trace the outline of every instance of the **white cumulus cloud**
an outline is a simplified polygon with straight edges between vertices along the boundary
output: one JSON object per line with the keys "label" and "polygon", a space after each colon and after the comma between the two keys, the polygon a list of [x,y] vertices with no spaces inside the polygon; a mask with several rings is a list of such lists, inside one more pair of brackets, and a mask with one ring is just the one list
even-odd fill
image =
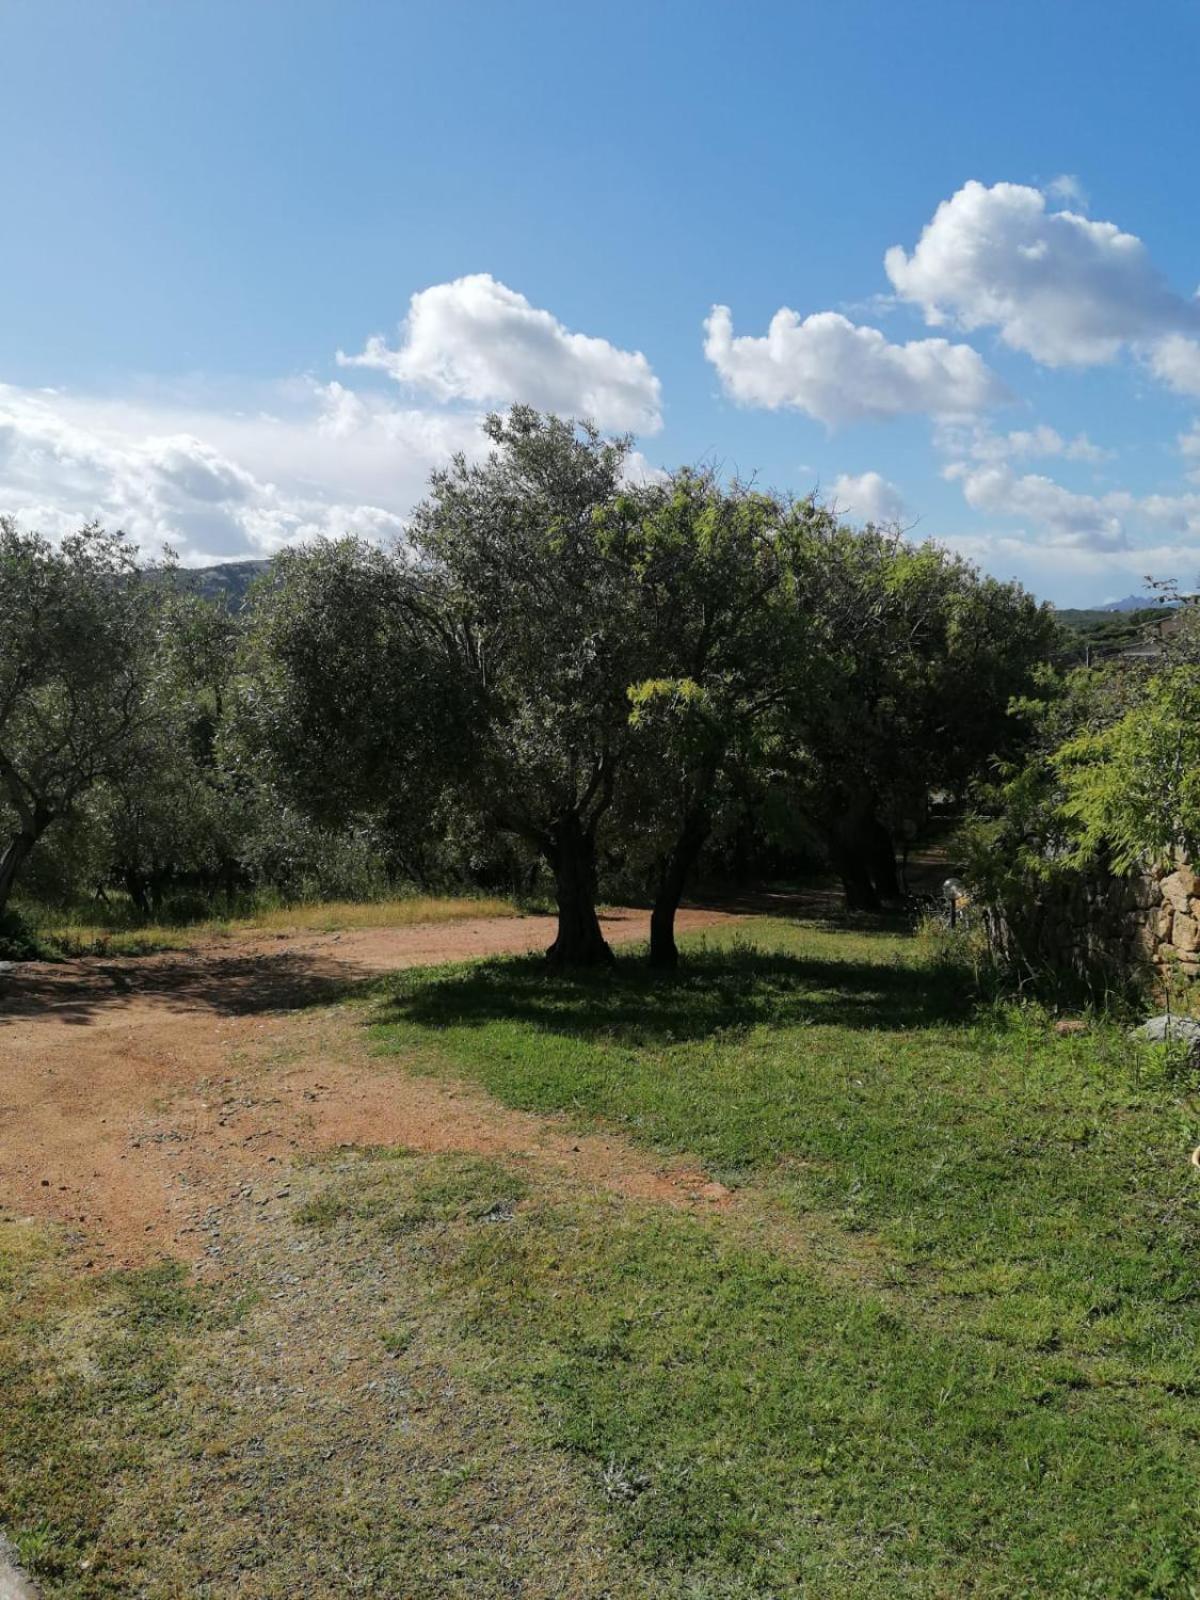
{"label": "white cumulus cloud", "polygon": [[1048,210],[1044,193],[1035,188],[1005,182],[989,187],[971,180],[938,207],[910,255],[898,244],[887,251],[884,266],[898,297],[920,307],[931,326],[953,325],[965,330],[996,328],[1004,342],[1047,366],[1086,366],[1110,362],[1125,348],[1148,360],[1156,375],[1178,389],[1200,393],[1200,303],[1177,293],[1156,268],[1142,240],[1109,222],[1093,221],[1073,210]]}
{"label": "white cumulus cloud", "polygon": [[1200,340],[1176,332],[1157,341],[1148,353],[1147,358],[1154,375],[1178,393],[1200,396]]}
{"label": "white cumulus cloud", "polygon": [[965,499],[974,510],[1022,519],[1044,534],[1049,542],[1099,550],[1123,548],[1127,542],[1124,524],[1117,508],[1094,496],[1077,493],[1040,474],[1017,475],[1007,465],[998,464],[969,468],[960,465],[947,469],[947,476],[959,478]]}
{"label": "white cumulus cloud", "polygon": [[1028,530],[1047,544],[1103,552],[1135,548],[1130,532],[1169,533],[1185,539],[1200,539],[1200,493],[1134,495],[1126,490],[1115,490],[1099,496],[1077,492],[1042,474],[1017,474],[1005,463],[978,465],[961,462],[946,467],[944,477],[960,482],[965,499],[975,511],[1023,520]]}
{"label": "white cumulus cloud", "polygon": [[832,426],[860,419],[885,419],[907,414],[962,415],[975,413],[1005,397],[1003,387],[973,348],[937,337],[894,345],[876,328],[855,324],[838,312],[819,312],[802,319],[786,306],[775,313],[765,336],[734,336],[731,309],[717,304],[705,322],[705,354],[716,369],[728,394],[742,403],[771,409],[794,408]]}
{"label": "white cumulus cloud", "polygon": [[150,554],[169,542],[187,564],[266,553],[308,538],[354,531],[378,540],[396,535],[425,488],[430,470],[459,448],[478,452],[484,445],[477,418],[402,411],[352,396],[338,385],[305,381],[270,388],[271,409],[246,410],[157,398],[140,402],[0,385],[0,510],[54,538],[92,518],[126,530]]}
{"label": "white cumulus cloud", "polygon": [[858,475],[841,474],[834,482],[832,493],[833,504],[840,513],[860,522],[883,524],[899,522],[905,515],[906,508],[900,489],[876,471],[868,471]]}
{"label": "white cumulus cloud", "polygon": [[1089,604],[1089,591],[1098,600],[1104,591],[1095,592],[1102,581],[1109,595],[1144,591],[1146,575],[1180,578],[1186,586],[1192,583],[1197,561],[1195,546],[1159,542],[1106,550],[1033,541],[1026,538],[993,533],[977,535],[945,537],[944,543],[996,574],[1012,574],[1041,592],[1047,585],[1058,588],[1066,604]]}
{"label": "white cumulus cloud", "polygon": [[1084,211],[1088,210],[1089,198],[1083,185],[1077,174],[1063,173],[1050,180],[1045,186],[1045,191],[1048,196],[1079,208]]}
{"label": "white cumulus cloud", "polygon": [[646,487],[665,484],[671,475],[662,467],[652,464],[640,450],[632,450],[625,459],[621,476],[624,483],[634,487]]}
{"label": "white cumulus cloud", "polygon": [[935,444],[944,452],[978,461],[992,461],[1060,457],[1070,461],[1099,462],[1108,458],[1110,453],[1090,440],[1084,432],[1067,439],[1051,426],[1041,424],[1029,429],[1014,430],[1004,434],[997,434],[977,424],[969,428],[959,425],[944,425],[935,432]]}
{"label": "white cumulus cloud", "polygon": [[487,274],[474,274],[412,294],[398,347],[392,348],[382,336],[372,336],[360,355],[337,354],[341,365],[374,368],[441,401],[465,401],[489,406],[518,401],[565,415],[590,418],[603,428],[652,432],[661,426],[661,386],[644,354],[620,349],[604,339],[567,330],[550,312],[533,306],[525,297]]}

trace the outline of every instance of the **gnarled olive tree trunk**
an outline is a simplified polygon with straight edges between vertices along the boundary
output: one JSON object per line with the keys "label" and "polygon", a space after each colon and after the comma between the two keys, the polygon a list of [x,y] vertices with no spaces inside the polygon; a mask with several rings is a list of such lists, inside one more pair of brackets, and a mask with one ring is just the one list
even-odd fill
{"label": "gnarled olive tree trunk", "polygon": [[842,882],[847,909],[853,911],[878,911],[886,901],[898,901],[902,895],[896,865],[894,845],[890,834],[876,814],[873,801],[856,797],[847,801],[842,809],[828,821],[826,830],[832,864]]}
{"label": "gnarled olive tree trunk", "polygon": [[555,967],[603,965],[613,963],[612,951],[603,936],[596,910],[597,882],[595,838],[593,829],[584,826],[576,813],[570,813],[560,819],[551,833],[545,853],[555,879],[558,914],[557,937],[546,953],[549,961]]}
{"label": "gnarled olive tree trunk", "polygon": [[31,829],[23,829],[13,837],[0,858],[0,917],[6,910],[19,872],[36,845],[38,834]]}
{"label": "gnarled olive tree trunk", "polygon": [[677,840],[662,865],[651,917],[649,965],[659,970],[673,970],[678,964],[679,954],[675,939],[675,918],[687,879],[708,836],[710,826],[707,814],[700,808],[686,816]]}

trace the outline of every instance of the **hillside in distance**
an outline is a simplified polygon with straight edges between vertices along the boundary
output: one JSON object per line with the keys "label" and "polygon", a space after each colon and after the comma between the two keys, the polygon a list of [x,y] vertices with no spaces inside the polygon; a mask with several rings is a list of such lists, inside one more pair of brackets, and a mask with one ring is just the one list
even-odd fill
{"label": "hillside in distance", "polygon": [[[1056,616],[1061,624],[1087,641],[1110,644],[1132,641],[1147,624],[1163,614],[1163,606],[1151,596],[1129,596],[1102,606],[1087,608],[1056,607]],[[270,569],[270,559],[242,559],[200,568],[179,569],[179,577],[188,588],[210,600],[225,598],[231,610],[239,610],[253,582]]]}
{"label": "hillside in distance", "polygon": [[208,600],[218,600],[224,597],[230,610],[235,611],[241,608],[251,584],[269,570],[271,563],[268,559],[246,559],[217,564],[206,568],[179,569],[178,577],[184,586]]}

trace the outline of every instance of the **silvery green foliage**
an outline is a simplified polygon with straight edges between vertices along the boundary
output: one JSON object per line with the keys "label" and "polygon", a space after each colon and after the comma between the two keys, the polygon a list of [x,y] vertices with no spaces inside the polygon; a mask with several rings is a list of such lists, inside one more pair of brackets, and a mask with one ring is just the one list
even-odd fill
{"label": "silvery green foliage", "polygon": [[637,592],[623,554],[624,527],[619,512],[620,475],[630,441],[604,441],[595,430],[515,406],[507,417],[491,417],[486,427],[495,448],[483,462],[469,463],[461,457],[433,477],[430,494],[414,515],[410,531],[415,569],[435,585],[450,645],[460,671],[475,690],[478,718],[471,731],[471,772],[479,797],[497,823],[548,849],[556,820],[574,814],[585,832],[595,829],[608,809],[630,739],[628,687],[640,677],[645,648]]}
{"label": "silvery green foliage", "polygon": [[141,582],[137,550],[123,535],[90,525],[54,544],[36,534],[23,532],[9,519],[0,519],[0,784],[8,833],[0,849],[0,911],[5,905],[18,871],[50,825],[71,815],[91,789],[126,773],[165,705],[159,690],[161,592]]}

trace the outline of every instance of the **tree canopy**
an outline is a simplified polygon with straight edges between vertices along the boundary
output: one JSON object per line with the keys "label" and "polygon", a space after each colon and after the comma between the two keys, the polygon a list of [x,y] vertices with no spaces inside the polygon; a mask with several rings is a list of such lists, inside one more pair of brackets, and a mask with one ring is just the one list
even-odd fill
{"label": "tree canopy", "polygon": [[722,485],[715,474],[684,469],[669,480],[619,504],[624,555],[632,575],[646,640],[645,663],[651,675],[628,686],[629,721],[634,740],[631,780],[622,787],[623,848],[642,853],[652,874],[651,962],[666,968],[677,963],[673,920],[686,882],[711,832],[720,797],[735,772],[762,759],[769,716],[800,693],[810,629],[803,591],[804,534],[829,515],[808,501],[795,504],[740,484]]}
{"label": "tree canopy", "polygon": [[123,774],[137,759],[165,705],[158,680],[160,600],[140,581],[137,549],[122,535],[90,525],[55,545],[0,519],[0,786],[8,821],[8,837],[0,857],[0,913],[4,912],[19,870],[52,824],[72,815],[92,787]]}
{"label": "tree canopy", "polygon": [[624,548],[639,505],[619,492],[629,440],[605,440],[595,431],[516,406],[506,418],[491,417],[486,428],[494,448],[481,464],[457,457],[448,469],[434,474],[430,494],[414,515],[409,536],[418,561],[436,583],[455,666],[481,710],[473,729],[467,785],[473,800],[496,828],[517,834],[544,858],[554,877],[559,913],[559,932],[549,954],[558,963],[603,960],[609,955],[596,915],[598,833],[612,806],[632,740],[628,688],[646,675],[647,647],[644,617]]}

